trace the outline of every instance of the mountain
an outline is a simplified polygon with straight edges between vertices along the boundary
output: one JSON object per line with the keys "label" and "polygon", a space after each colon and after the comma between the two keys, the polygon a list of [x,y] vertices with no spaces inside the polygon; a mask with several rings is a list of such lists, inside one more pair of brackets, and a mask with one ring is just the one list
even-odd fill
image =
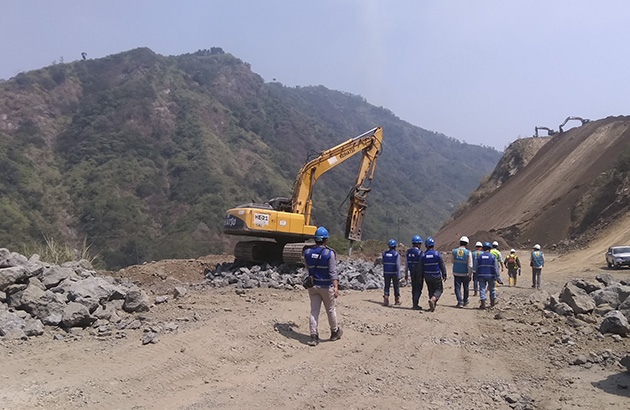
{"label": "mountain", "polygon": [[[86,240],[108,269],[159,259],[192,257],[229,250],[234,239],[220,233],[226,209],[240,204],[289,195],[298,170],[310,156],[380,125],[384,128],[384,143],[369,198],[363,239],[386,239],[393,236],[403,240],[414,234],[432,235],[498,161],[500,153],[491,148],[472,145],[408,124],[386,109],[368,104],[363,97],[319,87],[288,87],[276,82],[266,83],[242,61],[218,48],[176,56],[161,56],[144,47],[104,58],[63,63],[21,74],[0,84],[0,246],[18,249],[48,236],[77,246]],[[354,157],[324,175],[315,186],[313,220],[340,236],[345,225],[346,196],[354,181],[359,159]]]}
{"label": "mountain", "polygon": [[[533,138],[520,140],[509,146],[492,175],[494,188],[490,186],[481,187],[452,219],[442,227],[437,236],[447,248],[455,243],[461,235],[469,235],[473,241],[499,241],[503,247],[529,247],[536,243],[555,249],[580,249],[604,228],[618,223],[630,209],[630,117],[620,116],[593,121],[545,139]],[[520,156],[514,163],[523,163],[511,173],[506,165]]]}

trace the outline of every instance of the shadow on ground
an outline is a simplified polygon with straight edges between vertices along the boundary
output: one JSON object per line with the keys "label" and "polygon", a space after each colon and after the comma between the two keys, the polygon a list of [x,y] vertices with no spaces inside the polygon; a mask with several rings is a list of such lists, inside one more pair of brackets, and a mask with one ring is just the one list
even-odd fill
{"label": "shadow on ground", "polygon": [[626,397],[630,398],[630,372],[622,372],[620,373],[611,375],[605,379],[601,381],[590,383],[595,387],[600,389],[610,394],[614,394],[619,396]]}
{"label": "shadow on ground", "polygon": [[300,333],[295,331],[294,328],[299,328],[299,325],[292,322],[286,323],[274,323],[274,330],[282,335],[287,338],[296,340],[303,344],[307,344],[310,339],[310,334],[306,334]]}

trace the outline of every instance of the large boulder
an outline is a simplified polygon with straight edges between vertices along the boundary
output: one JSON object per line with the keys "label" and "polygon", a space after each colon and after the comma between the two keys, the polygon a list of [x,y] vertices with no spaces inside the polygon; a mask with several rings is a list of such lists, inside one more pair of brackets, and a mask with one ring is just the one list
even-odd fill
{"label": "large boulder", "polygon": [[586,293],[590,293],[597,290],[602,289],[603,287],[601,283],[596,281],[583,279],[574,279],[569,282],[570,283],[585,291]]}
{"label": "large boulder", "polygon": [[149,311],[150,306],[151,302],[148,296],[144,291],[138,290],[132,290],[127,293],[124,303],[122,307],[124,311],[129,312],[144,312]]}
{"label": "large boulder", "polygon": [[596,305],[592,298],[588,295],[586,291],[577,286],[571,282],[567,282],[560,293],[560,300],[563,302],[568,304],[573,310],[575,314],[587,313],[592,312]]}
{"label": "large boulder", "polygon": [[567,303],[563,302],[558,302],[553,308],[554,311],[558,314],[562,316],[570,316],[574,315],[574,311],[573,310]]}
{"label": "large boulder", "polygon": [[618,283],[618,282],[612,274],[608,273],[602,273],[596,276],[596,280],[602,283],[607,287]]}
{"label": "large boulder", "polygon": [[15,252],[11,252],[3,247],[0,251],[0,268],[4,268],[11,267],[20,266],[28,264],[28,260],[26,257]]}
{"label": "large boulder", "polygon": [[617,334],[624,336],[625,335],[630,334],[630,325],[627,318],[619,311],[615,310],[616,311],[612,311],[605,315],[599,330],[602,334],[606,333],[610,333]]}
{"label": "large boulder", "polygon": [[24,266],[13,266],[11,267],[0,268],[0,290],[5,290],[9,286],[21,282],[25,281],[28,277],[29,273],[28,269]]}
{"label": "large boulder", "polygon": [[598,306],[602,304],[607,304],[617,309],[619,305],[625,301],[630,295],[630,286],[621,285],[617,283],[618,284],[611,285],[599,290],[592,292],[590,295]]}
{"label": "large boulder", "polygon": [[41,275],[41,281],[47,290],[48,289],[58,286],[61,282],[67,279],[70,281],[77,281],[81,279],[75,272],[72,268],[53,265],[45,268],[44,269]]}
{"label": "large boulder", "polygon": [[121,287],[115,285],[103,277],[93,276],[74,282],[72,282],[67,290],[68,294],[67,297],[69,301],[80,303],[87,307],[90,312],[95,311],[100,302],[105,302],[114,298],[123,298],[127,291]]}
{"label": "large boulder", "polygon": [[12,331],[16,329],[21,330],[25,327],[26,323],[24,319],[17,314],[13,312],[9,312],[8,310],[0,308],[0,336],[6,336]]}
{"label": "large boulder", "polygon": [[65,328],[80,327],[87,327],[91,325],[97,319],[91,315],[85,306],[79,303],[73,302],[69,302],[64,309],[62,318],[61,322]]}

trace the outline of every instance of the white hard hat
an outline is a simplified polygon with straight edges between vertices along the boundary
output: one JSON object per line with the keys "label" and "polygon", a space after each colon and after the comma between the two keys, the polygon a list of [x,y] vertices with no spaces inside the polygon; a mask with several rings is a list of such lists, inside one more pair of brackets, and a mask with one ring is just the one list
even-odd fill
{"label": "white hard hat", "polygon": [[463,236],[460,238],[460,242],[470,243],[469,242],[469,240],[467,236]]}
{"label": "white hard hat", "polygon": [[541,248],[542,247],[538,244],[535,244],[533,248],[537,250],[540,250]]}
{"label": "white hard hat", "polygon": [[476,242],[475,246],[477,247],[481,247],[484,245],[479,241],[477,242]]}
{"label": "white hard hat", "polygon": [[492,244],[494,247],[498,247],[499,245],[500,244],[496,241],[495,240]]}
{"label": "white hard hat", "polygon": [[515,253],[515,249],[511,249],[510,252],[511,253]]}

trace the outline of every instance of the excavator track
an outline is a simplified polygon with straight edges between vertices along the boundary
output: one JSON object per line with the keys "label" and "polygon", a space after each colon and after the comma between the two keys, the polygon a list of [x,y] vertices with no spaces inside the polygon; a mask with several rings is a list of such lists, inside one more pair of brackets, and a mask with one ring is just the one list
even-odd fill
{"label": "excavator track", "polygon": [[314,245],[311,243],[304,243],[289,243],[285,245],[282,253],[283,259],[284,264],[303,264],[303,255],[305,247]]}
{"label": "excavator track", "polygon": [[234,257],[238,260],[260,263],[268,262],[269,263],[278,263],[282,261],[282,245],[278,243],[269,241],[243,241],[236,244],[234,251]]}
{"label": "excavator track", "polygon": [[297,265],[304,263],[302,259],[304,248],[313,245],[312,243],[289,243],[285,245],[270,241],[243,241],[236,244],[234,251],[234,255],[237,260],[259,263],[281,263]]}

